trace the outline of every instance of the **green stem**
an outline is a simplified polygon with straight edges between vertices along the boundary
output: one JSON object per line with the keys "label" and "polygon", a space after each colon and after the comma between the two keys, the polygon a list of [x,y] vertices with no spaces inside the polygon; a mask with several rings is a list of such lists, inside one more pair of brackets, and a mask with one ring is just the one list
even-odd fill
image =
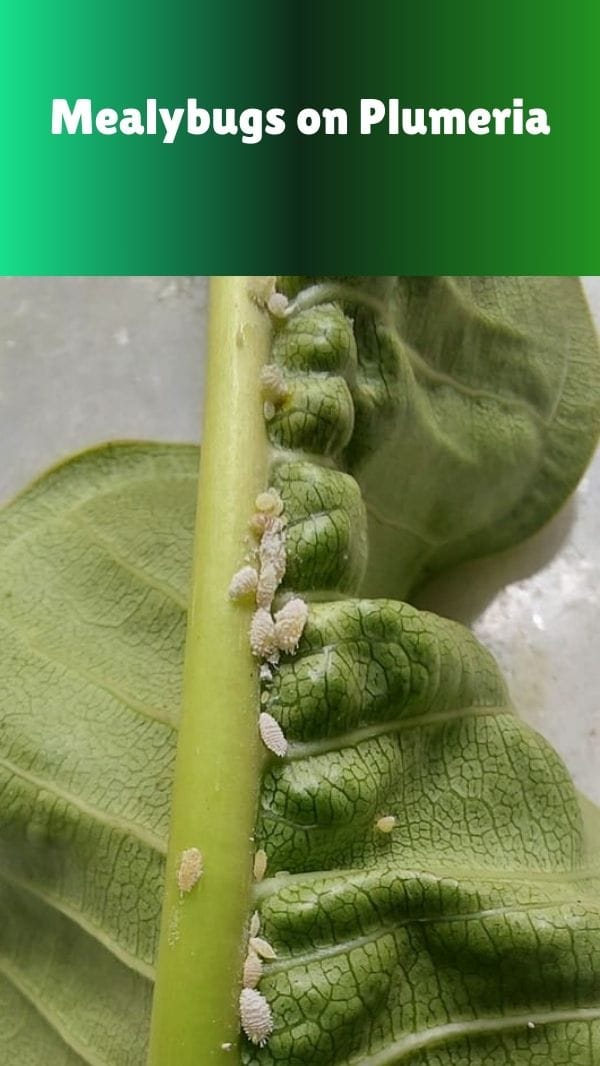
{"label": "green stem", "polygon": [[[239,1033],[238,1003],[246,926],[251,900],[253,836],[262,759],[257,726],[259,692],[258,673],[250,653],[248,635],[251,608],[232,604],[226,592],[232,575],[245,562],[249,518],[257,492],[267,485],[267,446],[258,379],[271,342],[269,315],[258,308],[249,295],[250,277],[219,277],[211,283],[209,350],[196,537],[185,666],[184,695],[175,777],[165,893],[154,999],[149,1066],[193,1066],[239,1062],[239,1053],[221,1048],[223,1044],[237,1044]],[[204,874],[196,886],[182,898],[175,879],[182,850],[198,846],[204,858]]]}

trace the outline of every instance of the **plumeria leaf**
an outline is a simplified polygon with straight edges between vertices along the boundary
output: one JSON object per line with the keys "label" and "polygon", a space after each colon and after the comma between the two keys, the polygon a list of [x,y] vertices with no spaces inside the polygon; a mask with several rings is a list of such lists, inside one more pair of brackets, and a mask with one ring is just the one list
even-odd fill
{"label": "plumeria leaf", "polygon": [[[0,1061],[28,1066],[144,1066],[241,1063],[258,1066],[594,1066],[600,1059],[600,821],[596,810],[577,795],[562,761],[546,742],[518,718],[494,660],[464,627],[395,600],[435,568],[515,542],[551,515],[576,483],[594,442],[597,405],[592,334],[575,285],[568,279],[335,279],[286,279],[273,326],[265,309],[274,280],[225,279],[216,294],[199,517],[194,547],[198,452],[191,446],[113,443],[73,458],[37,481],[0,514],[0,1004]],[[269,610],[276,614],[293,597],[308,604],[308,622],[290,644],[259,678],[249,646],[250,604],[229,599],[233,568],[260,562],[248,526],[256,482],[282,503],[286,570]],[[240,1028],[237,1005],[250,934],[263,961]],[[183,889],[177,872],[183,848],[202,851],[199,876]],[[259,713],[276,724],[286,743],[278,753],[260,744]],[[265,386],[257,372],[265,361],[273,364],[264,416]]]}
{"label": "plumeria leaf", "polygon": [[[297,296],[298,311],[280,335],[274,354],[294,372],[302,367],[305,393],[312,391],[312,407],[322,435],[327,420],[320,413],[326,403],[329,421],[336,404],[339,439],[329,434],[330,448],[336,448],[347,468],[358,477],[369,514],[370,559],[365,590],[368,594],[401,596],[429,575],[461,560],[488,554],[515,544],[547,521],[574,489],[594,449],[600,428],[598,340],[577,277],[401,277],[397,278],[317,279]],[[307,371],[327,371],[327,391],[317,378],[305,381]],[[309,406],[297,386],[293,395],[296,407]],[[290,292],[298,288],[299,278],[288,285]],[[287,427],[285,408],[278,417]]]}
{"label": "plumeria leaf", "polygon": [[4,511],[0,520],[0,630],[2,637],[0,737],[0,973],[5,1007],[0,1035],[0,1062],[51,1066],[85,1063],[117,1066],[144,1063],[162,892],[177,720],[181,698],[182,661],[197,472],[197,449],[173,446],[115,445],[82,455],[51,472]]}

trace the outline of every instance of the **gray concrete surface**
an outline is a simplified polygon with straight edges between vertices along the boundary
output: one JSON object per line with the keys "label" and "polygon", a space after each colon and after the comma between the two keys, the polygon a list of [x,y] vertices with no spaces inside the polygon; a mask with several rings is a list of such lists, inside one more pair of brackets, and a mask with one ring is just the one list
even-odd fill
{"label": "gray concrete surface", "polygon": [[5,461],[0,465],[0,500],[6,499],[51,463],[74,451],[107,439],[128,438],[198,440],[207,288],[206,279],[179,277],[82,277],[68,278],[0,277],[0,438]]}
{"label": "gray concrete surface", "polygon": [[[77,449],[108,439],[129,438],[192,440],[199,436],[207,279],[176,277],[89,278],[0,278],[0,436],[3,458],[0,468],[0,500],[5,500],[51,463]],[[419,599],[424,606],[468,623],[496,655],[507,676],[516,706],[562,753],[583,792],[600,803],[600,614],[600,452],[573,498],[554,521],[530,541],[509,553],[463,567],[432,584]],[[583,279],[597,320],[600,324],[600,276]]]}

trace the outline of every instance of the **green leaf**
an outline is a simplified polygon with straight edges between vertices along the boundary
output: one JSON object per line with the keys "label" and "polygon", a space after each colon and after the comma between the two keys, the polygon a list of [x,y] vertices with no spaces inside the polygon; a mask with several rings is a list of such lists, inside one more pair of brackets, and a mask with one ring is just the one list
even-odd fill
{"label": "green leaf", "polygon": [[0,973],[8,1023],[0,1032],[0,1062],[50,1066],[85,1063],[118,1066],[144,1062],[163,883],[182,665],[197,472],[197,450],[186,446],[112,445],[77,457],[44,477],[4,511],[0,520],[0,626],[2,650],[0,738]]}
{"label": "green leaf", "polygon": [[[272,878],[259,890],[262,930],[277,952],[260,985],[274,1012],[277,1026],[266,1048],[242,1059],[249,1064],[428,1064],[488,1063],[516,1066],[541,1062],[591,1064],[600,1052],[600,869],[585,847],[579,805],[564,765],[545,741],[516,718],[493,660],[461,626],[403,605],[381,600],[315,605],[299,655],[282,666],[267,707],[282,724],[291,745],[289,760],[265,774],[258,824],[258,842],[268,851]],[[378,832],[375,821],[389,814],[397,819],[391,834]]]}
{"label": "green leaf", "polygon": [[[150,999],[159,958],[151,1061],[159,1066],[243,1062],[246,1066],[591,1066],[600,1058],[600,953],[598,814],[579,802],[561,759],[515,715],[493,659],[462,626],[390,600],[357,600],[368,560],[367,517],[357,482],[341,465],[364,470],[399,439],[397,395],[369,421],[378,391],[367,382],[359,329],[343,313],[383,293],[394,302],[398,287],[382,279],[361,279],[361,298],[348,294],[348,278],[330,282],[325,307],[315,306],[297,331],[303,303],[324,294],[300,289],[300,305],[275,331],[271,356],[282,368],[291,391],[268,424],[270,451],[261,426],[258,369],[268,354],[264,312],[248,308],[247,279],[228,279],[215,292],[199,527],[193,544],[197,450],[150,444],[108,445],[51,471],[0,515],[0,1060],[25,1066],[143,1066],[149,1035]],[[260,704],[281,723],[291,746],[283,760],[263,755],[258,741],[258,676],[248,650],[249,610],[226,599],[231,572],[249,549],[244,530],[256,487],[268,482],[280,490],[288,520],[286,588],[310,600],[310,616],[296,655],[284,656]],[[264,1048],[238,1038],[237,998],[250,916],[254,908],[278,957],[266,964],[260,988],[273,1013],[273,1033]],[[423,573],[429,564],[401,539],[381,549],[378,565],[398,574]],[[200,845],[206,862],[201,882],[184,899],[174,877],[182,847]],[[450,468],[459,469],[466,407],[457,407],[446,428]],[[553,487],[540,490],[552,511],[569,479],[552,463]],[[252,852],[262,846],[269,857],[266,880],[251,885]],[[437,495],[447,508],[452,489],[432,470],[429,522]],[[398,467],[389,455],[381,496],[395,492]],[[581,403],[577,407],[583,443],[568,477],[591,446]],[[424,494],[422,485],[398,512],[404,521]],[[184,702],[176,770],[174,738],[180,704]],[[169,856],[165,859],[172,782],[175,777]],[[544,463],[532,464],[532,483],[544,485]],[[182,685],[186,607],[192,604]],[[397,820],[388,834],[376,827],[381,816]],[[351,373],[344,356],[359,336]],[[164,892],[162,943],[157,957],[159,916]],[[370,370],[387,366],[384,349]],[[513,540],[519,533],[502,503]]]}
{"label": "green leaf", "polygon": [[[339,440],[330,435],[330,446],[359,480],[369,517],[370,559],[364,593],[402,598],[426,577],[456,562],[501,550],[525,538],[547,521],[574,489],[594,449],[600,427],[600,364],[597,339],[578,279],[551,277],[405,277],[397,278],[321,279],[297,296],[297,312],[275,342],[273,358],[302,375],[292,394],[294,429],[304,414],[304,441],[317,451],[327,420],[338,419]],[[284,408],[269,432],[281,446],[289,443],[290,410]],[[326,392],[321,377],[306,378],[307,371],[328,373]],[[315,430],[306,412],[311,411],[320,431]],[[295,279],[288,291],[296,291],[301,279]],[[326,402],[328,419],[321,414]]]}
{"label": "green leaf", "polygon": [[[584,846],[578,802],[563,765],[543,740],[515,718],[492,657],[459,625],[387,600],[314,605],[300,654],[282,664],[267,707],[281,722],[292,745],[290,760],[266,770],[256,838],[269,854],[268,878],[258,889],[264,933],[279,953],[260,985],[277,1018],[275,1033],[265,1050],[245,1053],[244,1061],[265,1063],[440,1062],[535,1063],[534,1053],[554,1063],[591,1063],[588,1049],[600,1047],[591,1025],[598,1016],[599,879]],[[2,709],[2,990],[11,1024],[3,1033],[5,1062],[138,1064],[144,1061],[164,859],[174,739],[172,727],[183,653],[182,628],[195,499],[196,450],[152,445],[117,445],[83,455],[51,473],[5,511],[0,526],[4,665]],[[398,820],[391,834],[376,831],[375,820],[390,813]]]}

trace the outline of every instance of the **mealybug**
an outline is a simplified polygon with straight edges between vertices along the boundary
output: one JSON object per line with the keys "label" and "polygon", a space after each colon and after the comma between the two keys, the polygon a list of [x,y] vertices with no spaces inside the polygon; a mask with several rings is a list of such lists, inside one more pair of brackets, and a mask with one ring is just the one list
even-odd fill
{"label": "mealybug", "polygon": [[280,368],[275,364],[267,364],[262,370],[260,378],[261,382],[263,398],[268,401],[276,405],[283,403],[287,398],[289,394],[289,390],[282,372]]}
{"label": "mealybug", "polygon": [[383,833],[390,833],[394,828],[396,824],[396,817],[391,815],[380,817],[376,822],[376,829]]}
{"label": "mealybug", "polygon": [[268,516],[262,512],[255,512],[251,517],[249,521],[249,526],[251,531],[258,540],[264,534],[268,519]]}
{"label": "mealybug", "polygon": [[230,598],[234,600],[242,599],[253,595],[256,591],[259,579],[258,571],[253,566],[245,566],[235,573],[231,581],[228,592]]}
{"label": "mealybug", "polygon": [[279,649],[287,653],[292,653],[296,651],[308,617],[308,607],[305,601],[300,598],[295,598],[287,602],[282,609],[275,614],[275,639]]}
{"label": "mealybug", "polygon": [[265,746],[272,752],[279,757],[284,757],[287,753],[288,747],[288,743],[282,730],[279,724],[271,715],[266,712],[261,712],[259,719],[259,727],[261,738]]}
{"label": "mealybug", "polygon": [[278,572],[272,563],[268,563],[262,566],[258,578],[256,589],[256,603],[260,606],[266,608],[270,607],[279,583]]}
{"label": "mealybug", "polygon": [[270,613],[265,609],[261,607],[253,614],[250,629],[250,641],[251,649],[254,655],[261,658],[271,659],[277,651],[277,645],[275,637],[275,627],[273,619]]}
{"label": "mealybug", "polygon": [[250,937],[249,944],[249,949],[262,958],[268,960],[274,960],[277,956],[275,951],[269,942],[258,936]]}
{"label": "mealybug", "polygon": [[261,1047],[265,1045],[273,1029],[273,1022],[271,1010],[265,997],[254,989],[244,988],[241,993],[239,1002],[241,1026],[245,1034],[252,1043]]}
{"label": "mealybug", "polygon": [[265,875],[267,867],[267,857],[266,852],[262,849],[260,849],[255,852],[253,867],[253,874],[255,881],[260,882],[262,881]]}
{"label": "mealybug", "polygon": [[198,848],[193,847],[184,850],[182,853],[179,866],[177,872],[177,883],[179,888],[182,893],[191,891],[202,875],[203,871],[203,859],[202,854]]}
{"label": "mealybug", "polygon": [[252,950],[250,950],[245,960],[243,970],[243,978],[242,982],[244,988],[256,988],[263,974],[263,964],[259,956]]}
{"label": "mealybug", "polygon": [[267,490],[257,495],[255,502],[255,506],[257,511],[263,512],[269,515],[280,516],[283,511],[283,502],[277,490],[272,487]]}
{"label": "mealybug", "polygon": [[277,292],[273,292],[267,302],[267,308],[271,315],[275,317],[281,318],[285,317],[288,307],[288,298],[283,293]]}

